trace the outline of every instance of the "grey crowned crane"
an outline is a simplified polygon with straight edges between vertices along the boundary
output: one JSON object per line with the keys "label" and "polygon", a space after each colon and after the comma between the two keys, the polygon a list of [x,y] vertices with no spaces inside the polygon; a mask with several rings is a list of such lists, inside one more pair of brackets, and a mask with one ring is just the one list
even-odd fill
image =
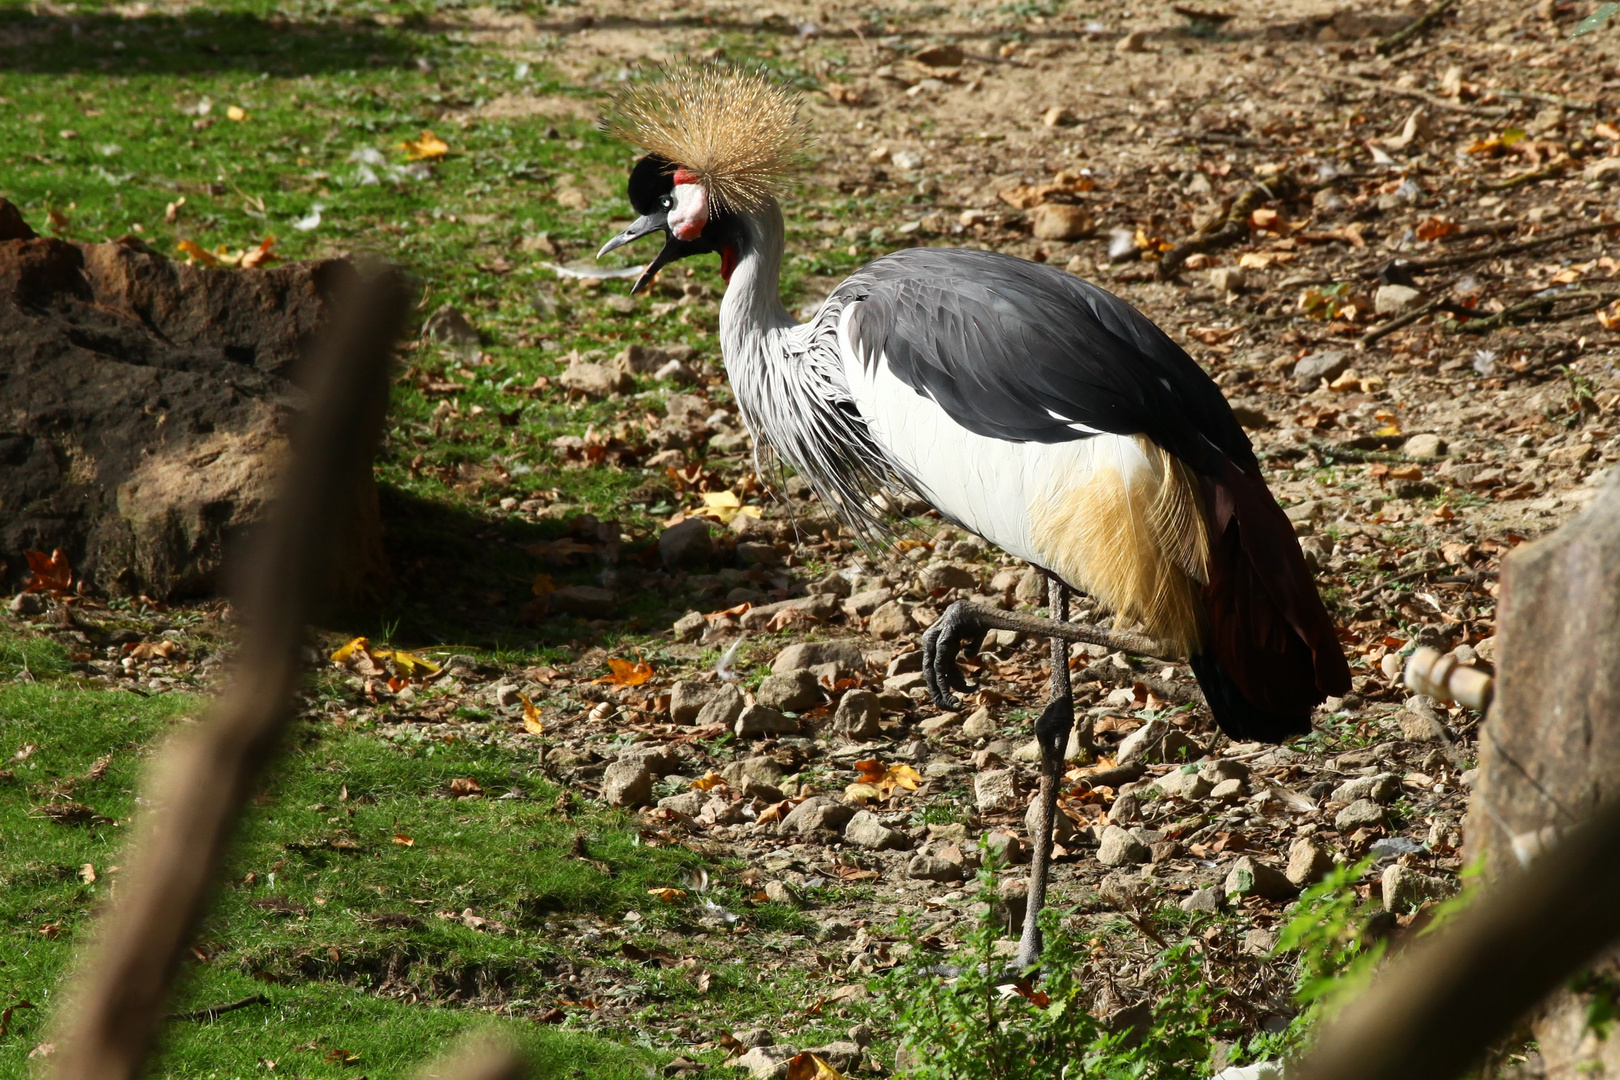
{"label": "grey crowned crane", "polygon": [[[1037,962],[1059,782],[1074,716],[1068,673],[1068,641],[1096,642],[1140,655],[1187,656],[1216,724],[1235,739],[1277,741],[1309,731],[1314,706],[1350,689],[1350,671],[1292,530],[1262,478],[1255,452],[1216,385],[1163,331],[1117,297],[1064,271],[980,249],[911,248],[880,257],[839,284],[808,323],[792,318],[778,296],[785,230],[778,199],[805,146],[794,96],[758,73],[678,67],[619,95],[607,129],[649,152],[631,171],[628,196],[640,218],[603,247],[602,254],[656,232],[666,241],[633,288],[639,292],[662,266],[694,254],[717,253],[727,285],[718,317],[724,363],[743,417],[760,448],[790,463],[853,529],[871,539],[891,528],[883,508],[919,495],[948,519],[1048,574],[1051,620],[957,602],[923,636],[924,669],[932,699],[942,708],[959,708],[953,689],[966,689],[954,657],[989,628],[1010,628],[1050,637],[1052,646],[1051,697],[1034,728],[1042,753],[1027,917],[1015,962],[1024,967]],[[1086,591],[1116,615],[1112,632],[1073,624],[1067,618],[1069,590]]]}

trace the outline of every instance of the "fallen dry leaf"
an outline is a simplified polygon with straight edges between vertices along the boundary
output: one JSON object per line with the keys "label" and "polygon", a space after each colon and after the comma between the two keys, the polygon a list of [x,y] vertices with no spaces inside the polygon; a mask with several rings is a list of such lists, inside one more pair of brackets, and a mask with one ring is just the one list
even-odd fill
{"label": "fallen dry leaf", "polygon": [[647,889],[648,895],[664,903],[673,903],[688,896],[687,890],[670,887]]}
{"label": "fallen dry leaf", "polygon": [[245,122],[249,117],[248,111],[237,105],[232,105],[227,108],[226,113],[227,118],[234,122]]}
{"label": "fallen dry leaf", "polygon": [[844,1075],[818,1055],[805,1051],[794,1056],[787,1062],[786,1080],[845,1080]]}
{"label": "fallen dry leaf", "polygon": [[455,797],[462,797],[481,794],[483,790],[477,782],[470,778],[454,778],[449,782],[448,787],[449,794]]}
{"label": "fallen dry leaf", "polygon": [[920,786],[921,775],[910,764],[900,763],[886,766],[876,759],[857,761],[854,766],[860,774],[859,779],[846,787],[846,797],[854,799],[869,799],[886,800],[898,789],[915,790]]}
{"label": "fallen dry leaf", "polygon": [[436,159],[447,155],[449,146],[429,130],[423,130],[416,141],[407,140],[399,144],[401,149],[405,150],[407,159],[412,161]]}
{"label": "fallen dry leaf", "polygon": [[62,593],[68,591],[72,583],[72,569],[65,554],[56,549],[47,557],[43,552],[28,550],[25,554],[32,575],[24,591],[35,592]]}
{"label": "fallen dry leaf", "polygon": [[392,837],[392,842],[397,845],[409,847],[414,846],[414,838],[408,836],[403,834],[395,833]]}
{"label": "fallen dry leaf", "polygon": [[596,683],[605,683],[617,686],[630,687],[642,685],[654,676],[654,668],[639,656],[634,662],[620,658],[609,658],[606,662],[610,669],[609,675],[593,680]]}
{"label": "fallen dry leaf", "polygon": [[523,706],[523,717],[525,730],[529,733],[537,735],[544,734],[544,727],[538,708],[527,695],[520,694],[519,698]]}

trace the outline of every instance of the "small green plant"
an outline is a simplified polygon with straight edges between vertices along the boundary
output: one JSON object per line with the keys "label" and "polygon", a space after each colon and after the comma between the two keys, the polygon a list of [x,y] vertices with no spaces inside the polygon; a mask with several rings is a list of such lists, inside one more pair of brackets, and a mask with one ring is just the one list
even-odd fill
{"label": "small green plant", "polygon": [[1302,895],[1292,918],[1279,936],[1275,949],[1276,955],[1297,951],[1298,975],[1294,1000],[1302,1007],[1289,1029],[1296,1044],[1317,1020],[1335,1010],[1366,984],[1386,949],[1387,941],[1367,942],[1366,924],[1378,905],[1361,899],[1354,886],[1373,862],[1368,858],[1357,863],[1340,865]]}

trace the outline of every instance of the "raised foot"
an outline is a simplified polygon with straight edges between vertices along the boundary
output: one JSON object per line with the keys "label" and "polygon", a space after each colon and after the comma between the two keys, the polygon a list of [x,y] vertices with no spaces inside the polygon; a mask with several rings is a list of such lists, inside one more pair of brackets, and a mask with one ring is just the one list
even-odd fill
{"label": "raised foot", "polygon": [[970,603],[959,600],[948,607],[940,617],[922,636],[923,672],[930,697],[938,708],[950,712],[962,712],[963,704],[953,691],[967,693],[972,690],[954,662],[964,645],[972,644],[983,632]]}

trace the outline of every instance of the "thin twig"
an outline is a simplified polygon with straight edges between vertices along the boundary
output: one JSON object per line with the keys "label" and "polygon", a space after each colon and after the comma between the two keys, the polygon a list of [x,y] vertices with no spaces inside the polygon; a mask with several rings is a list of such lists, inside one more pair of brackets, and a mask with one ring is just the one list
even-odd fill
{"label": "thin twig", "polygon": [[1524,91],[1492,88],[1486,92],[1501,97],[1542,102],[1580,111],[1595,111],[1598,103],[1539,91]]}
{"label": "thin twig", "polygon": [[265,994],[256,994],[222,1005],[205,1008],[182,1013],[172,1013],[167,1016],[168,1021],[212,1021],[221,1015],[256,1005],[269,1005],[269,999]]}
{"label": "thin twig", "polygon": [[1445,301],[1442,297],[1394,318],[1387,322],[1371,329],[1361,337],[1359,344],[1364,347],[1373,343],[1393,332],[1416,322],[1441,308]]}
{"label": "thin twig", "polygon": [[1295,194],[1296,184],[1284,176],[1279,176],[1270,184],[1257,184],[1246,189],[1236,197],[1225,215],[1213,226],[1200,231],[1163,254],[1154,273],[1158,280],[1167,280],[1173,276],[1189,256],[1230,246],[1249,237],[1249,218],[1253,211],[1269,200],[1288,198]]}
{"label": "thin twig", "polygon": [[[1519,321],[1521,316],[1533,316],[1539,313],[1542,318],[1570,318],[1600,310],[1609,301],[1620,295],[1620,293],[1591,290],[1574,290],[1566,293],[1550,296],[1536,297],[1511,306],[1488,317],[1461,323],[1454,328],[1457,333],[1479,334],[1488,333]],[[1557,304],[1574,299],[1593,299],[1598,303],[1553,315],[1552,309]]]}
{"label": "thin twig", "polygon": [[[1516,241],[1484,249],[1419,260],[1404,260],[1399,263],[1401,268],[1411,273],[1424,273],[1434,270],[1471,264],[1605,231],[1620,228],[1620,222],[1600,222],[1576,227],[1520,241]],[[1376,277],[1383,264],[1364,267],[1356,273],[1361,277]]]}
{"label": "thin twig", "polygon": [[1326,72],[1323,77],[1346,86],[1351,86],[1379,93],[1421,101],[1437,109],[1468,114],[1497,115],[1505,114],[1508,110],[1470,106],[1413,88],[1399,87],[1388,81],[1372,82],[1353,76]]}
{"label": "thin twig", "polygon": [[1377,42],[1374,48],[1378,55],[1387,55],[1401,48],[1409,41],[1424,34],[1439,21],[1441,17],[1455,5],[1456,0],[1440,0],[1422,15],[1411,23]]}
{"label": "thin twig", "polygon": [[292,457],[280,483],[276,514],[261,528],[236,597],[246,625],[232,684],[205,722],[171,744],[155,764],[134,839],[125,858],[129,870],[118,899],[100,920],[65,997],[69,1003],[56,1020],[58,1053],[48,1064],[52,1080],[131,1080],[141,1073],[184,949],[200,919],[242,809],[275,754],[285,725],[291,720],[306,618],[326,566],[332,565],[330,543],[352,502],[354,480],[373,458],[387,403],[389,361],[410,302],[402,282],[391,273],[347,284],[334,304],[334,321],[310,357],[311,404],[298,420]]}

